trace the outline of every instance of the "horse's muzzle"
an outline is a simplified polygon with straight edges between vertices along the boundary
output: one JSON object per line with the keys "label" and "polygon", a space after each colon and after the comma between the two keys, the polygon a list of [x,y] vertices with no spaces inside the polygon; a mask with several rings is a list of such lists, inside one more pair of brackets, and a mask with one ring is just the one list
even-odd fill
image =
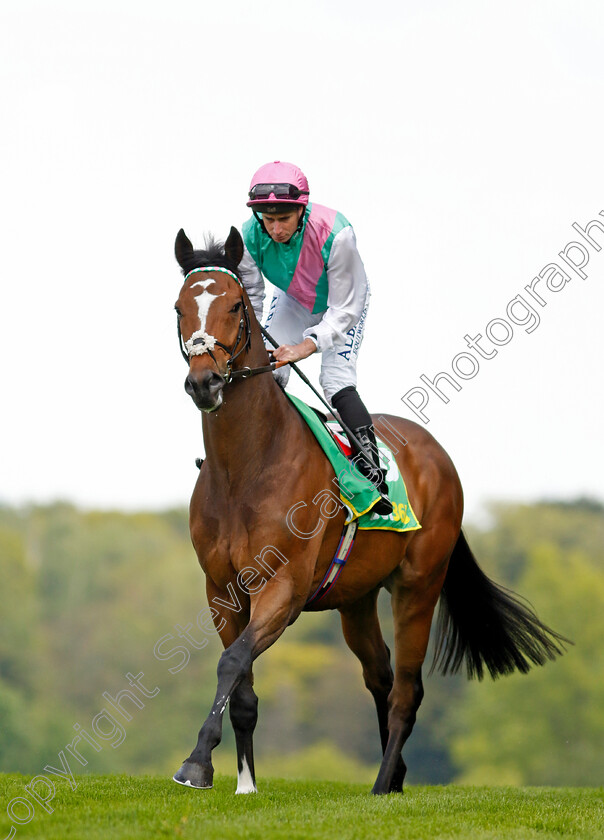
{"label": "horse's muzzle", "polygon": [[215,371],[207,370],[197,372],[190,371],[185,381],[185,390],[190,395],[198,409],[208,412],[214,411],[219,408],[222,403],[223,397],[223,388],[225,384],[225,379]]}

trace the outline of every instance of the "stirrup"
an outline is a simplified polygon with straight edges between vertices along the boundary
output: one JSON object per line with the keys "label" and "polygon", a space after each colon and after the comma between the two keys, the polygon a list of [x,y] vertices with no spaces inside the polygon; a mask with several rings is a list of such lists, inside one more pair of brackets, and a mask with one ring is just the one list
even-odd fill
{"label": "stirrup", "polygon": [[381,497],[371,509],[370,513],[376,513],[383,517],[386,517],[393,513],[393,506],[391,502],[388,497],[383,494],[380,494]]}

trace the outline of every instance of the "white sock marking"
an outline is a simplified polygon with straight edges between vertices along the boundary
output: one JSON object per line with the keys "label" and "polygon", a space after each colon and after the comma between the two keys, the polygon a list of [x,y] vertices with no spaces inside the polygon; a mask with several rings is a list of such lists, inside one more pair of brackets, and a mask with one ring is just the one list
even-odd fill
{"label": "white sock marking", "polygon": [[245,757],[243,759],[243,765],[241,771],[238,771],[238,782],[236,794],[248,794],[258,792],[254,782]]}

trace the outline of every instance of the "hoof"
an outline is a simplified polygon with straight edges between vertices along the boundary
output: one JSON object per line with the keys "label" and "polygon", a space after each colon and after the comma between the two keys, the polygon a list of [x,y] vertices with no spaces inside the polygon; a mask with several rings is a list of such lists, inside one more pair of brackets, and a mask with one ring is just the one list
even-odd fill
{"label": "hoof", "polygon": [[393,778],[390,785],[389,793],[403,793],[403,785],[407,769],[401,757],[397,764],[397,766]]}
{"label": "hoof", "polygon": [[389,791],[378,788],[375,784],[371,791],[372,796],[373,795],[385,795],[389,793]]}
{"label": "hoof", "polygon": [[198,764],[187,761],[185,761],[181,767],[173,777],[173,780],[179,784],[189,787],[199,789],[211,789],[213,786],[213,767],[205,768]]}

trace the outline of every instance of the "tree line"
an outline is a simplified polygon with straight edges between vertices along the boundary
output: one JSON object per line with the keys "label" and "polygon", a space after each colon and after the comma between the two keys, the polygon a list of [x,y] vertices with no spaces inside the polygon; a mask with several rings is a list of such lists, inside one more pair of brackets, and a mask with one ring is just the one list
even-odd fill
{"label": "tree line", "polygon": [[[67,503],[0,509],[0,771],[37,774],[62,752],[73,757],[73,772],[172,773],[189,752],[213,698],[220,643],[210,624],[202,574],[190,543],[186,510],[145,513],[82,511]],[[425,696],[414,732],[405,750],[410,782],[443,783],[452,781],[546,785],[600,785],[604,774],[604,558],[604,508],[599,502],[583,501],[493,505],[488,524],[468,529],[471,545],[486,573],[530,600],[543,620],[575,642],[561,659],[523,675],[473,684],[458,676],[425,675]],[[260,773],[359,779],[364,772],[369,780],[381,755],[373,702],[363,686],[359,665],[343,641],[337,611],[303,615],[255,665],[255,687],[261,702],[256,748]],[[214,753],[216,769],[235,773],[234,739],[227,723],[223,743]],[[392,624],[387,593],[381,593],[380,608],[384,633],[391,649]]]}

